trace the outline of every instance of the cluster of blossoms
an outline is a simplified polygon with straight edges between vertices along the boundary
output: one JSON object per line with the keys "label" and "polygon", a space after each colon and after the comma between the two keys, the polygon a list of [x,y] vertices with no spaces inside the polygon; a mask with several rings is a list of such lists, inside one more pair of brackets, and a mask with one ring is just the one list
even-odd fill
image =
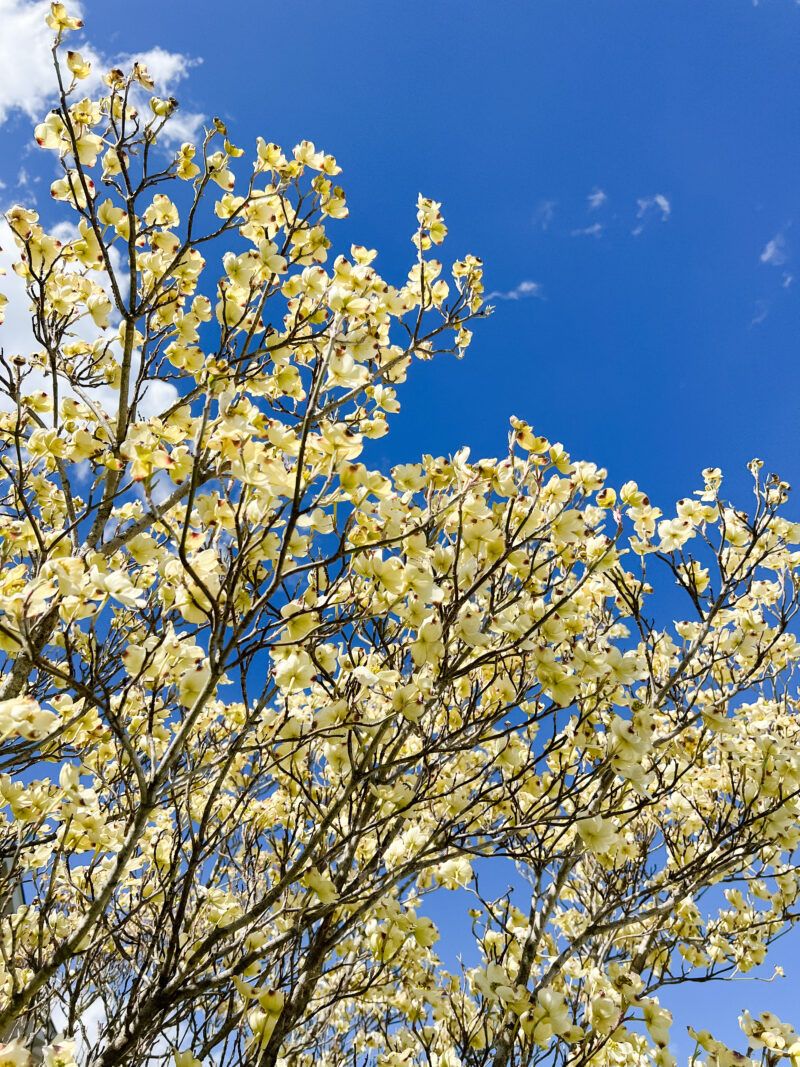
{"label": "cluster of blossoms", "polygon": [[[68,51],[59,106],[34,133],[64,169],[51,193],[76,219],[72,238],[55,239],[35,211],[16,206],[7,214],[34,320],[33,350],[0,356],[0,739],[0,899],[0,1063],[26,1067],[33,1053],[50,1067],[172,1061],[177,1067],[252,1062],[262,1067],[592,1065],[671,1065],[670,1016],[657,991],[686,978],[724,978],[752,970],[791,921],[800,893],[800,726],[791,676],[800,654],[791,626],[797,607],[800,526],[783,515],[789,487],[752,463],[756,506],[747,514],[726,501],[716,468],[666,517],[633,481],[612,489],[605,473],[513,417],[505,456],[474,461],[467,450],[380,470],[369,465],[369,441],[385,434],[413,360],[463,352],[484,309],[481,261],[468,255],[446,272],[432,252],[447,235],[438,202],[419,197],[412,264],[401,285],[386,283],[365,246],[334,256],[327,226],[348,213],[335,160],[305,141],[288,154],[259,138],[247,177],[220,121],[162,166],[157,142],[177,103],[156,97],[145,67],[106,73],[100,98],[72,100],[90,64]],[[460,972],[440,960],[429,901],[447,891],[470,894],[473,940]],[[774,1017],[744,1019],[751,1047],[798,1061],[797,1037]],[[659,574],[680,588],[687,617],[661,629],[651,621]],[[709,1067],[747,1062],[702,1030],[695,1036]],[[79,22],[51,4],[56,43]],[[513,892],[487,893],[490,881],[513,880]],[[42,1034],[63,1023],[63,1034],[43,1047]]]}
{"label": "cluster of blossoms", "polygon": [[791,1026],[784,1023],[772,1012],[763,1012],[754,1020],[748,1011],[744,1011],[739,1020],[740,1027],[748,1041],[748,1051],[758,1053],[757,1059],[727,1047],[723,1042],[716,1039],[706,1030],[699,1032],[690,1027],[689,1034],[696,1043],[696,1048],[690,1062],[690,1067],[756,1067],[765,1063],[773,1067],[783,1062],[789,1067],[797,1067],[800,1062],[800,1038]]}

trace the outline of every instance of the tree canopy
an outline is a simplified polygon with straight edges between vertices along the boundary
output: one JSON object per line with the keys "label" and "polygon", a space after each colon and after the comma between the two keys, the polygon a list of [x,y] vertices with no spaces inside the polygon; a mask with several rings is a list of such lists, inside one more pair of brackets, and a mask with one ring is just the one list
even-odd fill
{"label": "tree canopy", "polygon": [[[34,133],[63,169],[51,190],[62,220],[48,229],[31,206],[6,213],[31,311],[31,346],[0,356],[0,798],[0,900],[0,1064],[154,1064],[280,1067],[521,1067],[534,1064],[671,1066],[669,986],[744,975],[760,963],[797,915],[800,763],[795,666],[799,526],[784,514],[789,487],[754,459],[751,507],[728,502],[716,467],[665,516],[633,481],[612,489],[605,473],[512,417],[506,455],[474,460],[467,449],[379,470],[369,443],[385,434],[414,361],[465,351],[484,306],[481,261],[468,254],[446,269],[435,256],[447,233],[438,203],[420,195],[407,278],[385,282],[366,246],[337,254],[328,228],[348,213],[335,159],[304,140],[289,153],[259,137],[251,167],[221,121],[171,157],[158,141],[178,102],[159,97],[144,66],[98,74],[62,41],[80,23],[55,2],[50,11],[60,102]],[[743,1015],[748,1057],[698,1029],[693,1063],[800,1062],[800,1038],[772,1014]],[[473,931],[459,970],[444,962],[429,905],[437,893],[468,909]],[[674,602],[678,621],[656,620]]]}

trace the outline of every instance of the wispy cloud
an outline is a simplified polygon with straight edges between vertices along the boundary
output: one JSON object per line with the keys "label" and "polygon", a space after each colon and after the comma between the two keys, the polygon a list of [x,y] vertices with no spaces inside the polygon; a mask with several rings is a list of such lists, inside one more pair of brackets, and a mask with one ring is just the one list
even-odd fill
{"label": "wispy cloud", "polygon": [[770,306],[769,302],[765,300],[758,300],[756,302],[754,315],[750,323],[750,327],[757,325],[763,322],[769,314]]}
{"label": "wispy cloud", "polygon": [[[790,220],[775,236],[768,240],[759,257],[759,262],[767,267],[780,268],[780,289],[788,290],[795,280],[795,275],[788,269],[782,269],[791,257],[791,250],[788,246],[784,231],[792,224]],[[771,310],[775,295],[769,298],[756,301],[755,312],[754,316],[750,323],[751,327],[764,321]]]}
{"label": "wispy cloud", "polygon": [[667,221],[671,214],[671,204],[667,197],[660,193],[653,196],[637,199],[637,211],[636,218],[642,220],[632,231],[633,235],[637,236],[643,231],[648,220],[656,212],[660,212],[662,222]]}
{"label": "wispy cloud", "polygon": [[34,190],[33,186],[41,181],[41,175],[31,175],[24,166],[21,166],[17,172],[16,181],[14,188],[27,196],[34,197]]}
{"label": "wispy cloud", "polygon": [[542,230],[546,230],[553,218],[555,209],[557,202],[553,200],[543,200],[537,207],[533,217],[533,221],[534,225],[539,226]]}
{"label": "wispy cloud", "polygon": [[637,218],[644,218],[652,207],[660,209],[663,221],[670,217],[671,211],[671,205],[668,199],[662,194],[657,194],[651,197],[637,199],[638,210],[637,211]]}
{"label": "wispy cloud", "polygon": [[[21,113],[33,120],[43,119],[46,109],[56,100],[56,94],[51,51],[53,32],[46,24],[45,17],[50,8],[49,0],[0,0],[0,126],[12,115]],[[199,60],[177,53],[170,52],[158,46],[136,54],[104,57],[90,42],[76,38],[71,47],[80,49],[85,58],[92,62],[92,76],[82,87],[90,93],[99,86],[102,73],[111,65],[126,66],[136,59],[144,62],[157,84],[157,91],[167,95]],[[203,115],[179,110],[163,130],[160,139],[165,145],[195,138],[204,119]],[[81,4],[74,0],[69,8],[71,15],[82,16]]]}
{"label": "wispy cloud", "polygon": [[529,280],[523,280],[513,289],[506,291],[501,291],[497,290],[489,293],[485,299],[517,300],[529,297],[535,297],[540,299],[544,299],[540,283]]}
{"label": "wispy cloud", "polygon": [[593,236],[599,238],[604,230],[604,224],[599,222],[587,227],[575,229],[571,231],[571,236]]}
{"label": "wispy cloud", "polygon": [[589,210],[592,211],[599,209],[608,199],[607,193],[601,189],[596,187],[587,197],[587,201],[589,206]]}
{"label": "wispy cloud", "polygon": [[788,260],[788,255],[785,238],[782,233],[778,233],[772,239],[768,241],[760,256],[760,263],[774,266],[782,266]]}

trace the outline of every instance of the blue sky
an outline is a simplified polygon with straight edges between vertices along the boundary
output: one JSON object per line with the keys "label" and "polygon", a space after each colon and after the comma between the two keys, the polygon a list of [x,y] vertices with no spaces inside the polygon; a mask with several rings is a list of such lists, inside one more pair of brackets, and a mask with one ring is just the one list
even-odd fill
{"label": "blue sky", "polygon": [[[478,327],[467,358],[416,365],[390,436],[379,442],[382,463],[410,461],[423,452],[450,453],[467,443],[476,455],[500,455],[512,413],[580,456],[608,467],[613,484],[635,478],[664,510],[698,486],[702,467],[722,466],[733,498],[748,504],[747,460],[758,455],[792,483],[800,483],[798,432],[800,286],[800,6],[792,0],[676,0],[660,4],[638,0],[407,0],[403,3],[305,0],[279,4],[135,0],[133,6],[81,0],[86,27],[77,40],[107,59],[145,52],[182,104],[186,132],[216,113],[228,123],[234,143],[250,147],[258,134],[289,147],[306,137],[338,157],[351,218],[334,229],[345,248],[353,240],[380,250],[379,267],[389,280],[402,281],[410,263],[417,192],[440,200],[451,232],[442,252],[451,259],[469,251],[483,257],[496,314]],[[42,3],[0,0],[0,116],[4,148],[0,156],[0,208],[17,201],[46,203],[53,159],[31,147],[32,118],[48,109],[49,62],[40,32]],[[691,1021],[730,1035],[744,1003],[791,1013],[796,976],[771,986],[704,987],[663,999],[680,1007],[678,1025]],[[788,948],[778,959],[792,971]]]}
{"label": "blue sky", "polygon": [[[418,365],[392,433],[381,445],[392,463],[420,452],[448,453],[467,442],[476,454],[496,454],[504,447],[508,414],[518,414],[577,455],[607,466],[617,483],[634,477],[662,507],[696,487],[702,467],[720,465],[741,493],[749,489],[744,464],[756,454],[791,481],[797,481],[798,326],[800,322],[800,66],[800,7],[791,0],[673,0],[666,6],[632,0],[537,0],[527,3],[438,0],[388,5],[356,0],[239,6],[226,18],[217,2],[167,3],[137,0],[134,20],[114,5],[84,0],[85,40],[106,58],[159,48],[171,55],[150,67],[170,73],[170,89],[180,97],[189,128],[194,118],[219,114],[243,146],[260,134],[289,147],[304,137],[338,156],[351,219],[335,228],[344,246],[353,240],[378,248],[385,277],[403,279],[413,250],[409,242],[418,191],[442,201],[450,233],[442,253],[481,255],[497,313],[478,329],[467,360]],[[3,109],[3,78],[22,82],[11,61],[0,81],[0,109],[6,112],[0,195],[9,202],[45,192],[50,159],[30,146],[31,117],[23,111]],[[0,13],[41,7],[21,0],[0,0]],[[46,57],[38,83],[50,83]],[[39,99],[29,111],[37,115],[48,103]]]}

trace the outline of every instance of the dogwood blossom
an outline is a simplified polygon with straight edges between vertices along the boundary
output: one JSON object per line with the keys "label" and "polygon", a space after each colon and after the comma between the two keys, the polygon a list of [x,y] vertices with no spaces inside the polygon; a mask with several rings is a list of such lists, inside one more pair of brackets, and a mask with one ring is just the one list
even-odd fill
{"label": "dogwood blossom", "polygon": [[[748,513],[723,495],[721,471],[707,467],[674,507],[656,506],[634,481],[610,486],[607,472],[513,415],[503,456],[425,455],[385,469],[372,442],[389,432],[416,360],[465,351],[484,312],[481,261],[433,259],[448,235],[440,202],[420,195],[407,273],[385,280],[375,249],[337,246],[336,223],[349,212],[335,159],[308,140],[288,151],[259,137],[250,168],[220,119],[162,167],[158,138],[178,104],[157,92],[141,62],[94,80],[80,54],[67,51],[59,106],[34,131],[58,168],[53,219],[20,205],[7,212],[42,351],[0,357],[0,656],[0,847],[5,862],[0,875],[0,1062],[25,1067],[34,1055],[50,1067],[257,1062],[262,1067],[559,1063],[674,1067],[668,990],[677,981],[741,976],[764,960],[797,911],[800,771],[796,620],[800,525],[790,518],[786,483],[753,462],[754,504]],[[741,1015],[751,1050],[800,1064],[796,1033],[770,1013]],[[461,969],[445,966],[429,905],[437,892],[470,919]],[[694,1036],[708,1066],[749,1062],[700,1029]],[[54,2],[47,19],[59,43],[81,20]],[[686,609],[673,621],[654,622],[676,583]],[[99,87],[97,98],[79,96],[76,83]]]}

